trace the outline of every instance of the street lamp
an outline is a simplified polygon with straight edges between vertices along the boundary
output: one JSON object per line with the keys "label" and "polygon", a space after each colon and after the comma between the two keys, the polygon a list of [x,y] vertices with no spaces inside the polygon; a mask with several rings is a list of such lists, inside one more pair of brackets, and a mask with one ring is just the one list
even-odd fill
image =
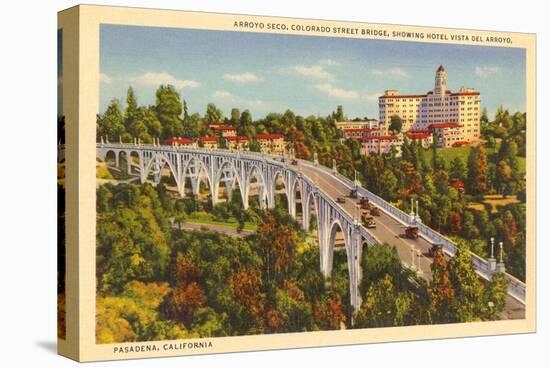
{"label": "street lamp", "polygon": [[490,238],[491,242],[491,255],[489,259],[488,258],[489,270],[493,272],[496,271],[496,260],[494,257],[494,238],[492,237]]}
{"label": "street lamp", "polygon": [[416,270],[415,259],[415,253],[414,246],[412,245],[410,246],[411,254],[411,270],[415,271]]}
{"label": "street lamp", "polygon": [[421,269],[421,265],[420,262],[422,254],[421,253],[420,249],[418,249],[417,252],[417,259],[418,263],[417,268],[418,266],[417,273],[418,275],[422,275],[423,273]]}
{"label": "street lamp", "polygon": [[500,252],[500,261],[497,265],[497,270],[500,272],[505,272],[505,266],[503,262],[503,241],[499,242]]}
{"label": "street lamp", "polygon": [[421,221],[419,214],[419,202],[420,201],[416,200],[416,215],[415,219],[419,224]]}

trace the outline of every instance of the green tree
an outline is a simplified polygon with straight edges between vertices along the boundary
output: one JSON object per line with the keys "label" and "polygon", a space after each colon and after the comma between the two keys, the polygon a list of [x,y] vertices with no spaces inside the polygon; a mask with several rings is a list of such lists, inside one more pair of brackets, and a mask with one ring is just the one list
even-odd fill
{"label": "green tree", "polygon": [[124,124],[124,120],[122,110],[118,99],[113,99],[108,106],[104,114],[99,117],[99,128],[98,135],[107,137],[111,141],[118,140],[126,132]]}
{"label": "green tree", "polygon": [[493,275],[491,280],[485,288],[483,296],[483,305],[485,309],[485,314],[483,318],[486,320],[498,320],[505,307],[508,288],[508,282],[503,273],[497,273]]}
{"label": "green tree", "polygon": [[336,112],[333,113],[333,117],[336,121],[340,122],[345,120],[344,112],[343,107],[342,105],[338,105],[337,108]]}
{"label": "green tree", "polygon": [[389,127],[389,131],[390,131],[395,134],[400,133],[403,125],[403,120],[397,115],[392,115],[391,118]]}
{"label": "green tree", "polygon": [[388,169],[384,170],[380,179],[380,195],[385,199],[390,201],[394,200],[396,196],[396,192],[398,181],[396,177],[392,171]]}
{"label": "green tree", "polygon": [[472,261],[471,255],[467,249],[459,243],[457,250],[454,256],[449,262],[450,279],[455,295],[453,306],[453,315],[457,322],[470,322],[482,319],[483,307],[482,300],[483,302],[483,285],[475,271]]}
{"label": "green tree", "polygon": [[469,155],[468,162],[468,169],[467,188],[468,192],[474,195],[484,194],[488,188],[488,169],[487,156],[484,147],[481,145],[472,149]]}
{"label": "green tree", "polygon": [[239,109],[235,108],[232,108],[231,111],[230,117],[230,121],[231,125],[236,126],[238,126],[240,123],[240,118],[241,114]]}
{"label": "green tree", "polygon": [[451,161],[450,168],[450,178],[454,179],[458,179],[464,182],[466,178],[467,174],[467,169],[463,159],[461,157],[457,156]]}
{"label": "green tree", "polygon": [[223,114],[221,110],[216,107],[214,103],[209,103],[207,106],[206,112],[204,118],[207,124],[219,123],[219,122],[223,120]]}
{"label": "green tree", "polygon": [[183,122],[185,123],[189,119],[189,115],[187,101],[185,100],[183,100]]}
{"label": "green tree", "polygon": [[[125,127],[128,132],[133,124],[134,125],[135,121],[137,117],[138,110],[138,106],[135,94],[133,88],[129,87],[127,91],[126,104],[127,104],[125,114]],[[133,135],[136,137],[138,135]]]}
{"label": "green tree", "polygon": [[452,286],[448,262],[444,255],[442,250],[437,250],[434,255],[433,261],[431,265],[432,279],[429,289],[430,294],[432,319],[437,323],[445,323],[453,320],[452,310],[452,306],[454,302],[455,292]]}
{"label": "green tree", "polygon": [[162,138],[169,138],[181,136],[182,130],[182,124],[180,118],[182,111],[182,104],[179,95],[173,86],[169,85],[161,85],[156,92],[156,103],[155,108],[158,119],[162,127]]}

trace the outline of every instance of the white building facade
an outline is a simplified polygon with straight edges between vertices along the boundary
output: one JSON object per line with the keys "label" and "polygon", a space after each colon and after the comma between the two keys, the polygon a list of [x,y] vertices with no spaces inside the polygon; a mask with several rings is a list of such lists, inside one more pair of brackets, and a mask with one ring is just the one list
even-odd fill
{"label": "white building facade", "polygon": [[[481,114],[480,101],[480,93],[470,88],[461,88],[456,94],[447,89],[447,77],[445,69],[441,64],[436,72],[434,89],[425,94],[413,95],[401,95],[395,90],[386,90],[383,96],[379,97],[379,114],[380,128],[388,132],[391,122],[392,116],[398,116],[402,121],[402,132],[421,130],[420,131],[432,130],[432,125],[438,126],[436,134],[445,133],[445,146],[451,146],[455,143],[474,143],[478,141],[480,136],[480,118]],[[440,127],[447,125],[453,130],[453,134],[446,134],[445,128]],[[459,133],[457,134],[457,125]]]}

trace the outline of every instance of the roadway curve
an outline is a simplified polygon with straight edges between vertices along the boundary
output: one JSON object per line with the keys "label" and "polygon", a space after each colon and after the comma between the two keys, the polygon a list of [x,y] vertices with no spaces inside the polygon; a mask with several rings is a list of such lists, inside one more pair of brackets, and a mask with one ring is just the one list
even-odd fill
{"label": "roadway curve", "polygon": [[[414,248],[414,254],[421,253],[420,258],[414,255],[415,267],[419,262],[421,271],[419,275],[427,280],[431,280],[431,258],[425,256],[432,244],[422,237],[415,240],[404,238],[402,236],[405,230],[405,226],[394,218],[381,210],[381,215],[375,218],[377,227],[368,229],[369,232],[381,242],[395,247],[402,262],[409,268],[412,264],[413,258],[412,254]],[[346,213],[352,217],[356,214],[358,201],[349,197],[350,188],[332,174],[322,169],[320,169],[301,163],[293,167],[318,185],[319,189],[336,202],[336,198],[340,196],[346,197],[346,203],[337,203]],[[525,306],[511,296],[507,295],[505,308],[501,316],[502,319],[521,319],[525,318]]]}

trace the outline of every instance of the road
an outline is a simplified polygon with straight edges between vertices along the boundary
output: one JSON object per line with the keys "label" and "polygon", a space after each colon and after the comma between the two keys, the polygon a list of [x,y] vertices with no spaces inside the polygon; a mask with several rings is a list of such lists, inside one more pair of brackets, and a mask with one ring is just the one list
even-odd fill
{"label": "road", "polygon": [[174,228],[178,228],[184,230],[200,230],[204,228],[231,236],[245,237],[253,232],[245,230],[238,232],[236,228],[228,226],[211,224],[199,223],[195,223],[185,222],[180,225],[178,224],[173,224]]}
{"label": "road", "polygon": [[[428,241],[421,237],[415,240],[404,238],[402,236],[405,230],[405,226],[389,215],[381,211],[381,215],[375,218],[377,227],[369,229],[369,232],[381,242],[395,247],[402,262],[405,266],[410,267],[413,265],[417,268],[420,263],[420,271],[418,274],[426,280],[431,280],[431,258],[427,257],[426,255],[431,245]],[[337,197],[342,196],[346,197],[346,202],[337,204],[353,218],[356,214],[357,200],[349,198],[350,189],[333,175],[327,172],[307,165],[300,164],[294,167],[314,182],[327,195],[335,201]],[[520,319],[525,318],[525,306],[508,294],[505,309],[501,315],[501,319]]]}

